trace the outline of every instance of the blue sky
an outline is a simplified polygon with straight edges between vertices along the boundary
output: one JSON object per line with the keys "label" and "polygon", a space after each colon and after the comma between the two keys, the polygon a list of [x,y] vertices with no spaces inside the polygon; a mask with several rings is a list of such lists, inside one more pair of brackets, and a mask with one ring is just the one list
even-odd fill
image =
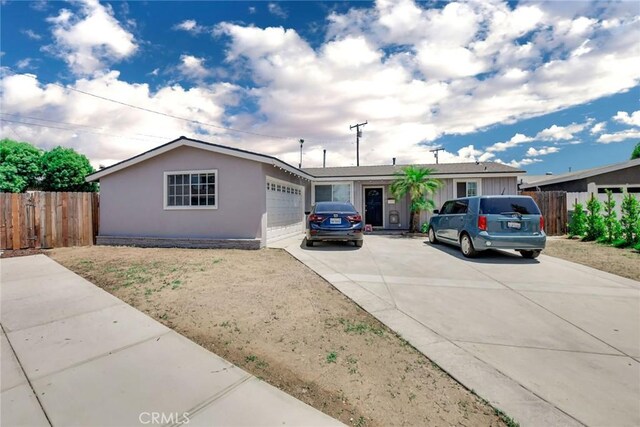
{"label": "blue sky", "polygon": [[293,164],[298,164],[298,138],[305,138],[305,166],[319,166],[326,148],[329,166],[355,165],[355,136],[348,125],[368,120],[361,143],[361,164],[384,164],[396,157],[400,163],[433,163],[431,148],[442,147],[440,161],[500,161],[526,170],[531,174],[558,173],[626,160],[640,137],[640,7],[637,2],[474,2],[464,3],[396,1],[360,2],[99,2],[91,0],[66,2],[1,2],[1,136],[30,141],[44,148],[68,145],[88,155],[94,164],[111,164],[183,135],[275,155]]}

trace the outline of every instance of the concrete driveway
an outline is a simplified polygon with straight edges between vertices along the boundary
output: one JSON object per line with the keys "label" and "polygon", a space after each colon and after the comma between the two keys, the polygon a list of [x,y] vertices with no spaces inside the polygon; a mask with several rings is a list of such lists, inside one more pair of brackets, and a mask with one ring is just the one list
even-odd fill
{"label": "concrete driveway", "polygon": [[489,253],[473,260],[464,259],[457,248],[426,243],[424,239],[368,235],[362,249],[340,244],[321,244],[311,248],[304,247],[299,238],[281,242],[280,246],[321,275],[357,303],[401,335],[462,383],[524,425],[553,425],[640,426],[640,283],[552,257],[542,256],[537,260],[526,260],[513,253]]}

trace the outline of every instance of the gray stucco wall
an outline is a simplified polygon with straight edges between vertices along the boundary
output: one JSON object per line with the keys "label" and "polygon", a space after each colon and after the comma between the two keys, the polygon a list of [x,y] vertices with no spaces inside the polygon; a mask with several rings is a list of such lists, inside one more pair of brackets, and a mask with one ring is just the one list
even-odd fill
{"label": "gray stucco wall", "polygon": [[[200,238],[238,238],[247,239],[262,238],[262,217],[266,210],[265,177],[262,163],[188,147],[180,147],[173,150],[104,177],[100,181],[100,234],[106,236],[177,237]],[[186,210],[164,210],[164,171],[199,170],[218,169],[218,209]]]}

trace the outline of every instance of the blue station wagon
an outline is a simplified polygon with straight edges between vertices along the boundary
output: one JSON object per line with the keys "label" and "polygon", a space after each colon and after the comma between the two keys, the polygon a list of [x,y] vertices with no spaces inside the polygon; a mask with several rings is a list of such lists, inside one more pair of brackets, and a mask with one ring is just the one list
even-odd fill
{"label": "blue station wagon", "polygon": [[509,249],[519,251],[524,258],[536,258],[544,248],[546,243],[546,235],[544,231],[544,219],[538,207],[532,198],[527,196],[478,196],[456,199],[445,202],[440,211],[435,210],[429,224],[428,235],[430,243],[435,244],[442,242],[460,246],[462,252],[465,257],[474,257],[478,252],[490,249]]}

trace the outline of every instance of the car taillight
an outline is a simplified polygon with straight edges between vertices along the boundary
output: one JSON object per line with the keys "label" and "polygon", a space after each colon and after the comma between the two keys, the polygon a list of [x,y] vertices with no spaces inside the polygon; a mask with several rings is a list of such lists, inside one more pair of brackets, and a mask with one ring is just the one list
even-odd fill
{"label": "car taillight", "polygon": [[347,219],[351,222],[357,223],[362,221],[362,219],[361,215],[357,214],[355,215],[353,215],[347,216]]}
{"label": "car taillight", "polygon": [[324,218],[325,217],[315,214],[310,214],[308,218],[310,222],[322,222]]}
{"label": "car taillight", "polygon": [[487,217],[485,216],[479,216],[478,219],[478,229],[481,231],[486,231],[487,229]]}
{"label": "car taillight", "polygon": [[541,214],[540,219],[540,230],[541,232],[544,231],[544,226],[545,224],[544,219],[544,218]]}

